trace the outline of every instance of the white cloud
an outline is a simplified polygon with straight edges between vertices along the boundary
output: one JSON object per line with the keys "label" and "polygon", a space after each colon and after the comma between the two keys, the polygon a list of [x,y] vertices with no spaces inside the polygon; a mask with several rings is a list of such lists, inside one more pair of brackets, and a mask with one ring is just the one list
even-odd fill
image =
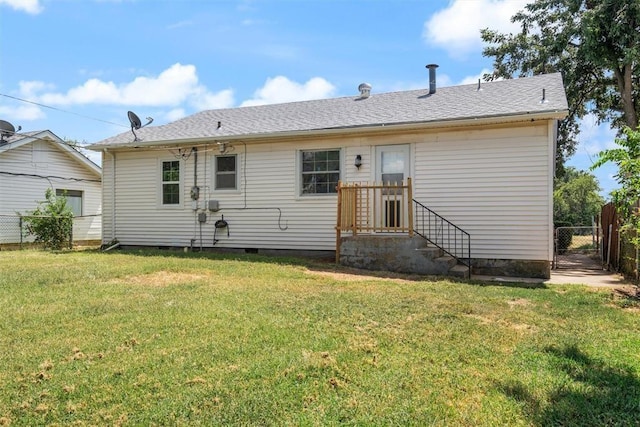
{"label": "white cloud", "polygon": [[234,103],[234,94],[232,89],[226,89],[216,93],[212,93],[202,86],[200,86],[194,92],[190,100],[191,104],[197,109],[200,110],[224,108],[232,107]]}
{"label": "white cloud", "polygon": [[39,0],[0,0],[0,5],[7,5],[15,10],[22,11],[31,14],[39,14],[44,9]]}
{"label": "white cloud", "polygon": [[187,115],[186,111],[182,108],[177,108],[171,110],[165,114],[165,120],[169,122],[178,120],[186,116]]}
{"label": "white cloud", "polygon": [[30,99],[36,98],[38,92],[49,90],[54,90],[56,86],[40,81],[19,81],[19,92],[21,96],[25,98]]}
{"label": "white cloud", "polygon": [[458,84],[462,85],[469,84],[477,84],[478,80],[479,79],[483,81],[484,81],[483,78],[484,74],[488,74],[492,72],[491,70],[484,68],[476,75],[468,76],[462,79],[462,81]]}
{"label": "white cloud", "polygon": [[62,106],[95,104],[137,106],[170,107],[177,107],[186,102],[200,109],[211,108],[222,108],[231,106],[233,102],[233,92],[227,89],[217,93],[210,92],[206,87],[200,84],[194,65],[184,65],[176,63],[155,77],[139,76],[129,82],[117,84],[111,81],[104,81],[97,78],[90,79],[80,85],[70,89],[65,93],[53,92],[54,87],[39,81],[20,82],[20,92],[23,97],[45,104]]}
{"label": "white cloud", "polygon": [[335,87],[326,80],[320,77],[315,77],[302,84],[290,80],[286,77],[282,76],[278,76],[273,78],[268,78],[263,87],[257,90],[254,94],[254,98],[244,101],[240,106],[250,106],[289,102],[306,100],[327,98],[333,96],[335,92]]}
{"label": "white cloud", "polygon": [[424,25],[423,38],[427,44],[439,47],[447,51],[450,56],[456,58],[464,58],[470,53],[482,48],[480,29],[488,28],[506,33],[517,31],[517,26],[511,22],[511,17],[518,11],[523,9],[530,0],[455,0],[450,2],[448,7],[435,13]]}
{"label": "white cloud", "polygon": [[592,156],[596,156],[599,152],[603,150],[617,147],[615,140],[617,134],[615,130],[610,128],[609,124],[605,123],[598,125],[595,115],[586,115],[579,123],[580,132],[577,138],[578,142],[578,146],[576,150],[578,154],[583,153]]}
{"label": "white cloud", "polygon": [[[20,105],[16,107],[11,107],[3,105],[0,105],[0,117],[10,120],[17,121],[23,120],[26,121],[31,121],[41,119],[46,117],[44,113],[41,108],[35,105],[30,104],[28,105]],[[21,123],[13,123],[16,127]]]}
{"label": "white cloud", "polygon": [[169,25],[168,24],[167,29],[172,30],[181,28],[185,27],[189,27],[194,25],[194,21],[184,20]]}

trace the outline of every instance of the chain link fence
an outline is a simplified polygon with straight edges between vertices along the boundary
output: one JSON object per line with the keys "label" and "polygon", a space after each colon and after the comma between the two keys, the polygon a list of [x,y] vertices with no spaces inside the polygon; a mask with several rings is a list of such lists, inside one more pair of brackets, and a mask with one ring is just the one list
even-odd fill
{"label": "chain link fence", "polygon": [[583,226],[581,227],[559,227],[555,229],[554,246],[554,268],[601,268],[601,242],[602,234],[598,226]]}
{"label": "chain link fence", "polygon": [[[26,225],[26,219],[30,216],[12,215],[0,215],[0,248],[11,249],[21,249],[28,245],[32,245],[35,240],[35,236],[29,234]],[[69,248],[75,244],[79,244],[91,242],[99,242],[101,239],[101,214],[96,215],[78,216],[73,218],[73,225],[69,233]]]}

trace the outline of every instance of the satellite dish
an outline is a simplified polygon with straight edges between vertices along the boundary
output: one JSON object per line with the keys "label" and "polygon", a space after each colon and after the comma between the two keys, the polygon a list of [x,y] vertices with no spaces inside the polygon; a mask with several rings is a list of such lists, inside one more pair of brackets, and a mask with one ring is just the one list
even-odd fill
{"label": "satellite dish", "polygon": [[[9,137],[15,135],[16,131],[15,127],[9,122],[4,120],[0,120],[0,142],[6,142],[5,137],[5,135]],[[17,131],[21,130],[21,126],[19,126]]]}
{"label": "satellite dish", "polygon": [[134,142],[139,141],[141,140],[137,137],[137,136],[134,130],[138,130],[152,123],[153,122],[153,118],[149,117],[145,118],[147,119],[147,123],[143,125],[142,124],[140,119],[134,112],[130,111],[129,110],[127,114],[131,125],[131,130],[134,136]]}

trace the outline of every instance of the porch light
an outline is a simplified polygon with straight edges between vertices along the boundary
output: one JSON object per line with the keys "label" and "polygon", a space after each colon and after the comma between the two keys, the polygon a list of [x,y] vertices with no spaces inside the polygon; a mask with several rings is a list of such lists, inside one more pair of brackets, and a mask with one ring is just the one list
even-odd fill
{"label": "porch light", "polygon": [[356,155],[354,164],[357,169],[359,169],[362,165],[362,157],[359,153],[358,155]]}

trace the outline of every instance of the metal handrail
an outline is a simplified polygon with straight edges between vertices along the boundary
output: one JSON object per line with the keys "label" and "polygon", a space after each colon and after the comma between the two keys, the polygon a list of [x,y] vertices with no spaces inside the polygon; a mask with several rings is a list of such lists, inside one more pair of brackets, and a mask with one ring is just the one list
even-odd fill
{"label": "metal handrail", "polygon": [[412,199],[414,206],[414,232],[442,250],[462,264],[468,267],[470,275],[471,270],[470,241],[470,234],[414,199]]}

